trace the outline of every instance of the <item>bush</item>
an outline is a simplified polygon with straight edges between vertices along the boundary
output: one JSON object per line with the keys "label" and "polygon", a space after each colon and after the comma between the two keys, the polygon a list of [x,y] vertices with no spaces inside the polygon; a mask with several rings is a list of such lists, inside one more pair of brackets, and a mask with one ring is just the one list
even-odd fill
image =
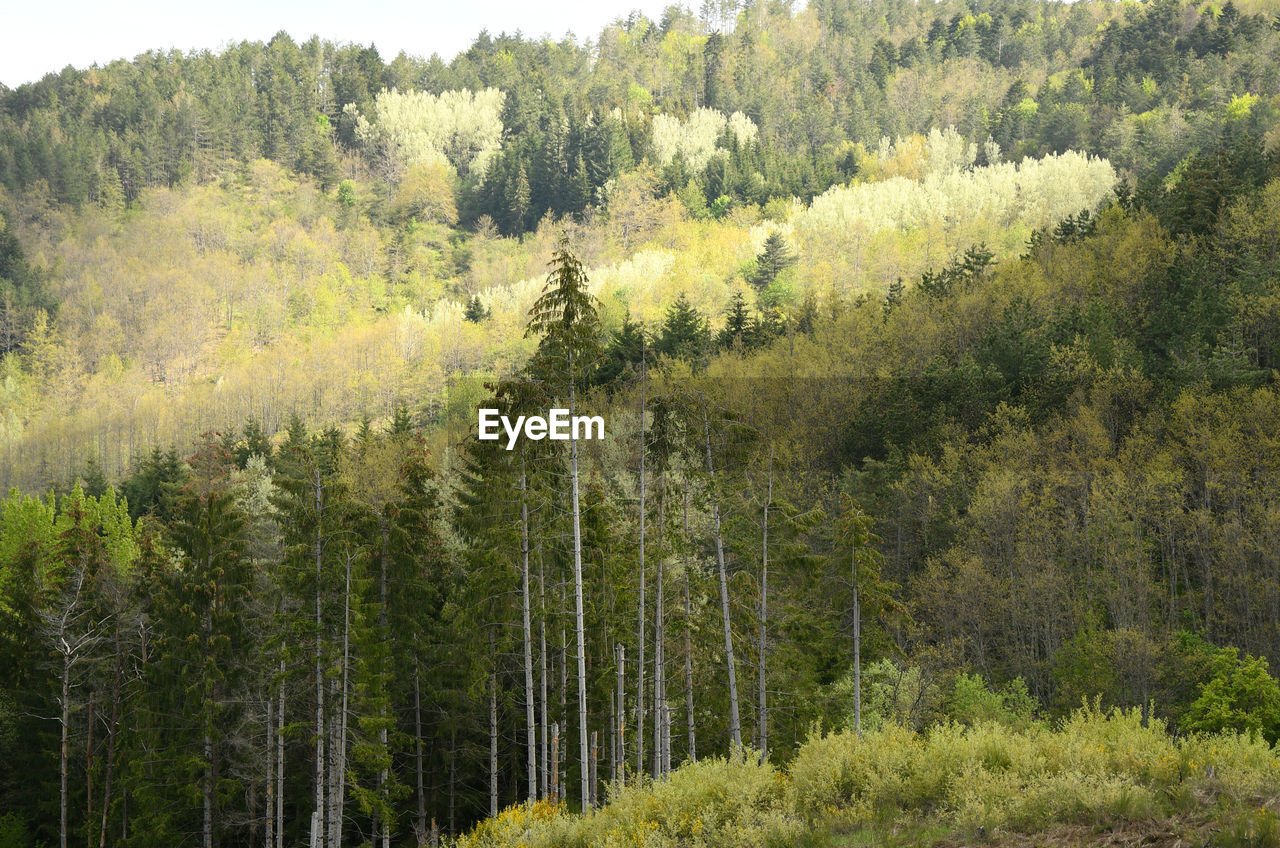
{"label": "bush", "polygon": [[1028,691],[1024,680],[1020,677],[1016,678],[999,691],[992,691],[981,676],[961,673],[956,676],[952,692],[945,705],[946,715],[956,721],[968,725],[990,722],[1021,729],[1029,727],[1038,708],[1038,702]]}
{"label": "bush", "polygon": [[1280,734],[1280,685],[1269,673],[1266,659],[1247,655],[1240,659],[1237,648],[1224,648],[1215,655],[1212,678],[1203,686],[1200,695],[1184,715],[1183,725],[1186,730],[1215,733],[1229,730],[1257,733],[1274,744]]}
{"label": "bush", "polygon": [[[1275,787],[1280,784],[1280,754],[1253,732],[1173,738],[1159,719],[1144,724],[1139,710],[1105,712],[1095,704],[1079,708],[1054,728],[1031,721],[1021,730],[999,720],[947,721],[920,733],[889,721],[858,736],[849,729],[808,739],[784,775],[751,753],[685,764],[665,780],[610,787],[607,806],[577,816],[545,803],[512,807],[459,840],[458,848],[580,848],[636,846],[644,848],[713,848],[747,845],[794,846],[832,828],[896,831],[922,821],[972,837],[1004,831],[1034,833],[1064,823],[1108,828],[1119,822],[1144,821],[1179,812],[1214,810],[1227,824],[1219,836],[1222,844],[1276,846]],[[990,708],[1005,719],[1027,705],[1016,692],[990,693],[977,677],[960,680],[951,701],[975,713]]]}

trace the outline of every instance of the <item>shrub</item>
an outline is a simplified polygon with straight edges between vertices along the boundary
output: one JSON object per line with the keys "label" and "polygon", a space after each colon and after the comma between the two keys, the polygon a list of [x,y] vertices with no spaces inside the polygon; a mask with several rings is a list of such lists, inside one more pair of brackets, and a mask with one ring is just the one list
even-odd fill
{"label": "shrub", "polygon": [[1224,648],[1214,657],[1213,674],[1184,716],[1183,725],[1188,731],[1218,732],[1229,730],[1258,733],[1273,744],[1280,735],[1280,685],[1268,672],[1267,659],[1246,655],[1241,659],[1237,648]]}

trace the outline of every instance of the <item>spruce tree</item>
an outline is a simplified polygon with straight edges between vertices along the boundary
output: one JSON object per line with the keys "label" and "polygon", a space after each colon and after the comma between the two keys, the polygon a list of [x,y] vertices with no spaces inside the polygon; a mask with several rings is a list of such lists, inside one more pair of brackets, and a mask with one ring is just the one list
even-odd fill
{"label": "spruce tree", "polygon": [[780,273],[795,264],[796,258],[789,250],[785,239],[780,232],[774,231],[766,239],[762,252],[756,257],[756,268],[748,280],[757,291],[762,292],[775,281]]}
{"label": "spruce tree", "polygon": [[663,356],[693,361],[701,359],[705,353],[710,341],[710,333],[705,317],[690,304],[683,292],[668,309],[657,339],[654,344],[654,349]]}

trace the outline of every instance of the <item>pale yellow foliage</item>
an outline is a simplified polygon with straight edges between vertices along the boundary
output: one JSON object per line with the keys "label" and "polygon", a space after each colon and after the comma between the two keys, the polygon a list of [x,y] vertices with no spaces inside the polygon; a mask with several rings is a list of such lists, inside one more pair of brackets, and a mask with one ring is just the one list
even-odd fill
{"label": "pale yellow foliage", "polygon": [[436,163],[450,163],[462,173],[482,175],[489,161],[499,148],[502,134],[501,116],[506,93],[494,88],[487,88],[475,93],[465,89],[444,92],[438,96],[429,93],[412,90],[401,92],[394,88],[379,93],[375,99],[372,117],[363,116],[352,104],[346,109],[356,116],[356,134],[362,145],[372,149],[382,145],[389,146],[405,167]]}
{"label": "pale yellow foliage", "polygon": [[716,144],[726,127],[732,131],[739,144],[746,144],[758,136],[758,127],[745,115],[737,111],[727,118],[720,111],[699,107],[683,121],[673,116],[662,114],[654,116],[652,126],[652,141],[655,158],[660,166],[667,166],[678,154],[693,171],[701,171],[716,153]]}

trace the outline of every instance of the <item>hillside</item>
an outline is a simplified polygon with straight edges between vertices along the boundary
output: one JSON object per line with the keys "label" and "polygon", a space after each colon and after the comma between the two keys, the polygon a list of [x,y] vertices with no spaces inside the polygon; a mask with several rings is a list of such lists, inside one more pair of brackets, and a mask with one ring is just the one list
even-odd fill
{"label": "hillside", "polygon": [[[1280,16],[1267,4],[822,1],[804,7],[749,2],[621,20],[585,44],[485,35],[448,63],[281,36],[212,53],[146,55],[0,92],[0,480],[0,506],[0,844],[343,846],[1109,844],[1278,845],[1280,599]],[[604,438],[480,440],[478,407],[518,418],[567,407],[604,419]]]}

